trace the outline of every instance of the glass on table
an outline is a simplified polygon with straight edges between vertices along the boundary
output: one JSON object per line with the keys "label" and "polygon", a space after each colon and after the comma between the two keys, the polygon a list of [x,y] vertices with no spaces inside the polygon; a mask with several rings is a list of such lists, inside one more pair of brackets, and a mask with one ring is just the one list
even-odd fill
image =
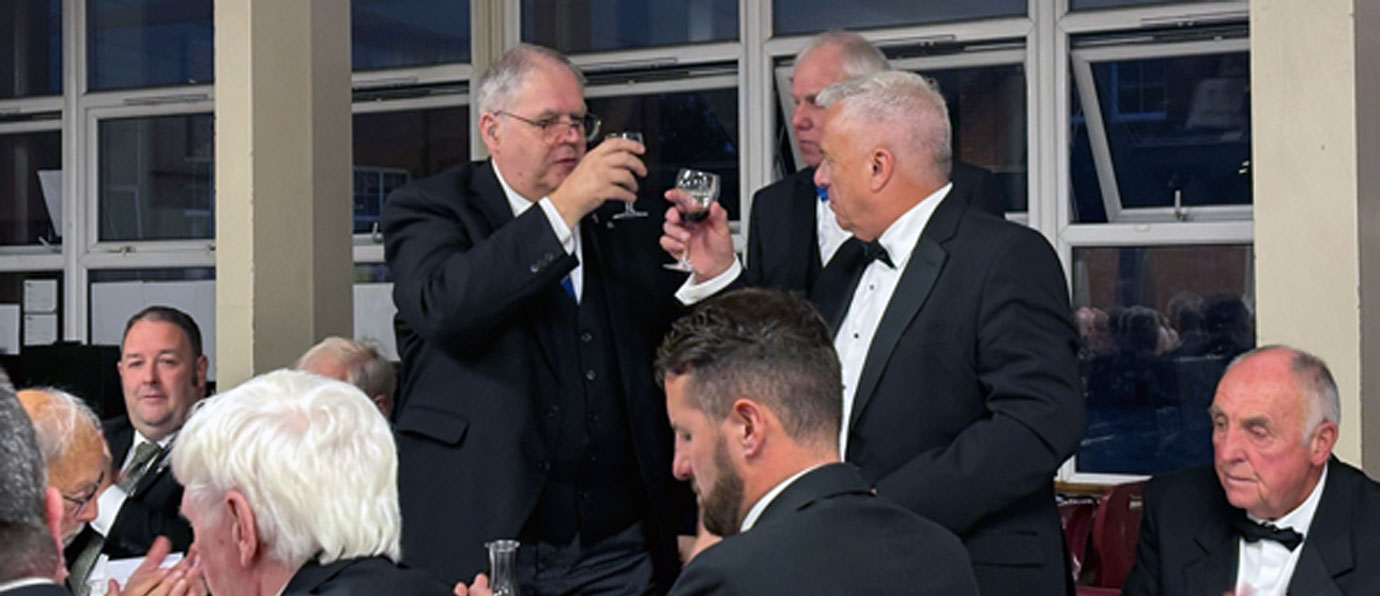
{"label": "glass on table", "polygon": [[519,540],[503,539],[484,543],[489,555],[490,565],[489,573],[490,587],[494,596],[518,596],[519,592],[517,585],[515,568],[517,551],[520,545]]}

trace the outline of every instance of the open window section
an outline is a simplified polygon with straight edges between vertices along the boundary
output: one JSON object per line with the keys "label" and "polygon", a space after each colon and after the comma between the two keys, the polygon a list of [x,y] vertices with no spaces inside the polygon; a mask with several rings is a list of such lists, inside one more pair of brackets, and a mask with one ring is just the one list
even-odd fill
{"label": "open window section", "polygon": [[1086,37],[1075,40],[1071,55],[1070,175],[1072,220],[1077,223],[1215,220],[1249,220],[1252,204],[1249,57],[1244,27],[1225,27],[1188,33],[1142,34],[1131,40]]}
{"label": "open window section", "polygon": [[738,0],[660,0],[653,2],[642,0],[521,0],[522,41],[553,48],[567,54],[655,47],[736,40],[739,32]]}
{"label": "open window section", "polygon": [[469,62],[471,46],[470,27],[470,2],[466,0],[351,0],[352,62],[354,71],[362,71]]}
{"label": "open window section", "polygon": [[210,83],[214,76],[214,49],[213,0],[86,0],[88,87],[93,91],[202,84]]}
{"label": "open window section", "polygon": [[353,233],[358,234],[373,234],[376,230],[383,204],[392,191],[414,180],[427,177],[469,161],[469,110],[466,105],[418,107],[380,111],[358,112],[353,116]]}
{"label": "open window section", "polygon": [[62,206],[62,143],[59,129],[17,133],[0,133],[0,246],[45,244],[55,247],[60,243],[61,229],[60,217]]}
{"label": "open window section", "polygon": [[62,0],[8,0],[0,3],[0,46],[0,100],[62,94]]}
{"label": "open window section", "polygon": [[1180,4],[1190,4],[1216,1],[1214,0],[1069,0],[1070,10],[1075,11],[1114,8],[1157,6]]}
{"label": "open window section", "polygon": [[1075,459],[1078,473],[1147,475],[1211,464],[1211,424],[1207,412],[1217,385],[1230,359],[1255,346],[1253,248],[1247,245],[1220,245],[1087,247],[1073,249],[1074,315],[1082,341],[1080,363],[1087,399],[1087,427]]}
{"label": "open window section", "polygon": [[642,131],[647,152],[643,157],[649,175],[639,182],[638,203],[650,205],[664,202],[663,192],[675,185],[675,176],[680,168],[690,168],[720,174],[721,180],[719,202],[728,211],[730,220],[738,221],[740,206],[739,135],[737,78],[732,65],[696,67],[695,71],[631,73],[591,73],[586,99],[590,112],[602,117],[601,134],[616,131]]}
{"label": "open window section", "polygon": [[818,33],[827,29],[863,29],[973,20],[1000,17],[1025,17],[1028,11],[1026,0],[1002,0],[927,2],[917,2],[913,0],[853,0],[845,4],[832,0],[772,0],[773,33],[778,36]]}
{"label": "open window section", "polygon": [[104,119],[99,121],[98,163],[98,212],[100,241],[127,241],[213,238],[214,232],[214,139],[212,114],[201,113],[160,116]]}

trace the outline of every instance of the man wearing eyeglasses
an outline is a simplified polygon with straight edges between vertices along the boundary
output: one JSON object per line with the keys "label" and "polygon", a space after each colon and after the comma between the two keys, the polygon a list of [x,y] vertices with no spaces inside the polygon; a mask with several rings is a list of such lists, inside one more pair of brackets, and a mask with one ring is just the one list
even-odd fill
{"label": "man wearing eyeglasses", "polygon": [[672,295],[678,278],[660,267],[661,201],[648,201],[649,218],[614,219],[636,196],[639,178],[646,175],[641,142],[610,138],[589,149],[599,132],[599,119],[586,111],[582,77],[561,54],[525,44],[502,55],[478,81],[474,98],[479,133],[491,156],[401,188],[390,196],[382,212],[386,257],[394,282],[397,342],[404,366],[395,409],[405,562],[452,584],[487,569],[486,540],[520,539],[516,572],[525,594],[663,594],[677,571],[674,535],[693,504],[689,491],[669,477],[670,445],[662,398],[651,377],[652,348],[678,310]]}
{"label": "man wearing eyeglasses", "polygon": [[95,499],[108,483],[107,472],[111,463],[111,456],[102,435],[99,419],[83,401],[68,393],[54,389],[28,389],[17,392],[17,397],[34,425],[38,442],[48,473],[48,486],[57,489],[63,500],[61,535],[64,545],[69,544],[84,527],[97,516],[98,508]]}

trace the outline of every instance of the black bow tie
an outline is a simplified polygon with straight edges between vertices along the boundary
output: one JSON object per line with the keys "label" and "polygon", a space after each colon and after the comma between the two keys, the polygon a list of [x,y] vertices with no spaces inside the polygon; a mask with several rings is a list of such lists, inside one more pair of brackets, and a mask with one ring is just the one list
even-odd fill
{"label": "black bow tie", "polygon": [[894,268],[894,265],[890,258],[888,253],[885,248],[879,242],[876,241],[872,242],[863,242],[863,254],[866,263],[870,263],[875,260],[879,260],[888,266]]}
{"label": "black bow tie", "polygon": [[1244,516],[1236,521],[1236,528],[1241,537],[1248,542],[1256,542],[1263,539],[1275,541],[1291,551],[1295,550],[1303,541],[1303,536],[1293,529],[1281,528],[1271,524],[1256,523]]}

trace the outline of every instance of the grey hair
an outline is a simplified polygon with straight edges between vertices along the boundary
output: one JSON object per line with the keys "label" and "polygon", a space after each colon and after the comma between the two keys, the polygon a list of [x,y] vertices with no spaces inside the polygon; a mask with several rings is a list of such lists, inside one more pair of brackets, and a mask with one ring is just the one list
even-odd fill
{"label": "grey hair", "polygon": [[491,64],[479,80],[474,103],[481,113],[503,110],[511,104],[514,99],[514,95],[528,74],[539,65],[541,60],[549,60],[566,68],[576,79],[583,88],[586,80],[582,73],[574,67],[567,57],[556,51],[545,47],[529,44],[520,44],[506,52]]}
{"label": "grey hair", "polygon": [[0,389],[0,562],[0,582],[33,576],[50,577],[59,569],[57,546],[46,524],[46,469],[37,445],[33,425],[15,395],[8,390]]}
{"label": "grey hair", "polygon": [[1241,354],[1233,359],[1226,370],[1229,371],[1243,361],[1254,355],[1269,351],[1282,350],[1291,355],[1290,369],[1300,393],[1306,400],[1307,413],[1302,430],[1305,439],[1325,421],[1340,425],[1341,417],[1339,391],[1332,374],[1324,361],[1317,356],[1306,351],[1282,344],[1274,344],[1259,347]]}
{"label": "grey hair", "polygon": [[828,87],[818,95],[817,100],[825,109],[840,103],[842,115],[852,121],[872,123],[886,134],[895,136],[901,145],[918,151],[917,157],[930,159],[929,166],[941,177],[947,178],[951,167],[950,126],[946,102],[932,81],[914,73],[903,71],[886,71],[840,81]]}
{"label": "grey hair", "polygon": [[52,399],[42,404],[31,416],[39,448],[45,465],[51,466],[73,443],[79,422],[99,434],[101,430],[99,418],[83,400],[67,392],[52,387],[38,387],[25,390],[49,395]]}
{"label": "grey hair", "polygon": [[799,64],[808,54],[823,47],[835,47],[841,50],[843,57],[841,68],[846,79],[889,70],[890,66],[884,54],[860,34],[842,30],[829,30],[814,36],[795,57],[795,63]]}
{"label": "grey hair", "polygon": [[368,342],[333,336],[325,339],[311,348],[297,361],[295,368],[299,370],[307,370],[308,365],[317,358],[328,357],[342,364],[347,370],[346,381],[354,385],[371,398],[380,395],[391,398],[396,390],[397,378],[393,365],[379,353],[377,347]]}

